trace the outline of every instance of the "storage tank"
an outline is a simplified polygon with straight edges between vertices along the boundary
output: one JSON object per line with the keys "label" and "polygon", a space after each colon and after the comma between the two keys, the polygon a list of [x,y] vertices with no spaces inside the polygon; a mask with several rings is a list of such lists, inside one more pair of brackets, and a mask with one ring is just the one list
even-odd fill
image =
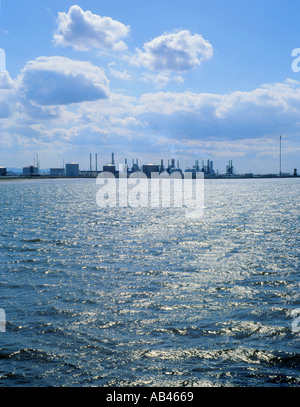
{"label": "storage tank", "polygon": [[146,164],[142,166],[142,172],[145,173],[148,178],[152,177],[151,176],[151,173],[154,172],[159,173],[160,166],[159,165],[151,164]]}
{"label": "storage tank", "polygon": [[115,165],[111,164],[107,164],[103,166],[103,172],[110,172],[114,174],[115,174],[116,170],[115,169]]}

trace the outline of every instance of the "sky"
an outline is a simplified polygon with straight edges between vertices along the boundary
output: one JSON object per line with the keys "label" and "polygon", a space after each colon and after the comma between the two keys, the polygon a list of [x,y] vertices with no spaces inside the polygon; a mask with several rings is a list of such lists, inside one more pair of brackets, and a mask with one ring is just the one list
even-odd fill
{"label": "sky", "polygon": [[297,59],[300,54],[299,2],[295,0],[184,0],[87,0],[83,1],[51,0],[0,0],[0,141],[0,165],[8,167],[21,167],[34,164],[38,158],[41,168],[59,167],[68,162],[78,162],[81,169],[89,169],[91,153],[98,156],[98,169],[110,160],[112,151],[118,164],[138,158],[140,163],[155,163],[174,158],[183,168],[192,166],[196,160],[213,160],[215,169],[222,173],[231,159],[237,173],[279,173],[279,137],[282,136],[282,171],[292,173],[295,167],[300,171],[300,64]]}

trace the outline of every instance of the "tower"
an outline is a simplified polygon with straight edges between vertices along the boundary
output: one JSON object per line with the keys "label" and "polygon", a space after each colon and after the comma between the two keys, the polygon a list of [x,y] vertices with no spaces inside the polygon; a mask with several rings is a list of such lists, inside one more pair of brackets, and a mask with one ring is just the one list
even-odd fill
{"label": "tower", "polygon": [[283,175],[282,174],[281,163],[282,147],[282,137],[280,134],[280,155],[279,162],[280,160],[279,165],[279,176]]}

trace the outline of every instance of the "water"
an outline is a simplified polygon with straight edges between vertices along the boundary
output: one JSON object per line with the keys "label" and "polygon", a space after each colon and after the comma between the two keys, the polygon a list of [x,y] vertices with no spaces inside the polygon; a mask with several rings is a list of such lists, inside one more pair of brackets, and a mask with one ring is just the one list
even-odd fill
{"label": "water", "polygon": [[0,307],[6,312],[6,332],[0,332],[0,386],[288,386],[300,386],[299,362],[300,333],[295,328],[295,315],[300,315],[299,288],[299,257],[300,237],[299,204],[300,188],[299,179],[205,180],[205,215],[198,219],[186,219],[181,209],[100,209],[96,204],[97,184],[92,179],[38,180],[0,183],[0,249]]}

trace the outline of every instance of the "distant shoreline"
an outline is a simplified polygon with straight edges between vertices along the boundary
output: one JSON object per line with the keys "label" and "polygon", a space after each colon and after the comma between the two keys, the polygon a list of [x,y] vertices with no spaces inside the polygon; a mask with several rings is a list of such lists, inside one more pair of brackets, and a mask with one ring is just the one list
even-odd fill
{"label": "distant shoreline", "polygon": [[[0,176],[0,182],[18,181],[35,180],[63,179],[95,179],[98,177],[94,175],[88,176],[78,176],[74,177],[64,176],[55,176],[43,175],[27,176],[18,175],[14,176]],[[264,175],[255,175],[251,176],[245,175],[235,175],[231,176],[221,175],[204,175],[204,179],[232,180],[239,179],[282,179],[291,178],[295,179],[300,178],[300,175],[294,176],[296,175],[284,175],[280,176],[275,174],[266,174]]]}

